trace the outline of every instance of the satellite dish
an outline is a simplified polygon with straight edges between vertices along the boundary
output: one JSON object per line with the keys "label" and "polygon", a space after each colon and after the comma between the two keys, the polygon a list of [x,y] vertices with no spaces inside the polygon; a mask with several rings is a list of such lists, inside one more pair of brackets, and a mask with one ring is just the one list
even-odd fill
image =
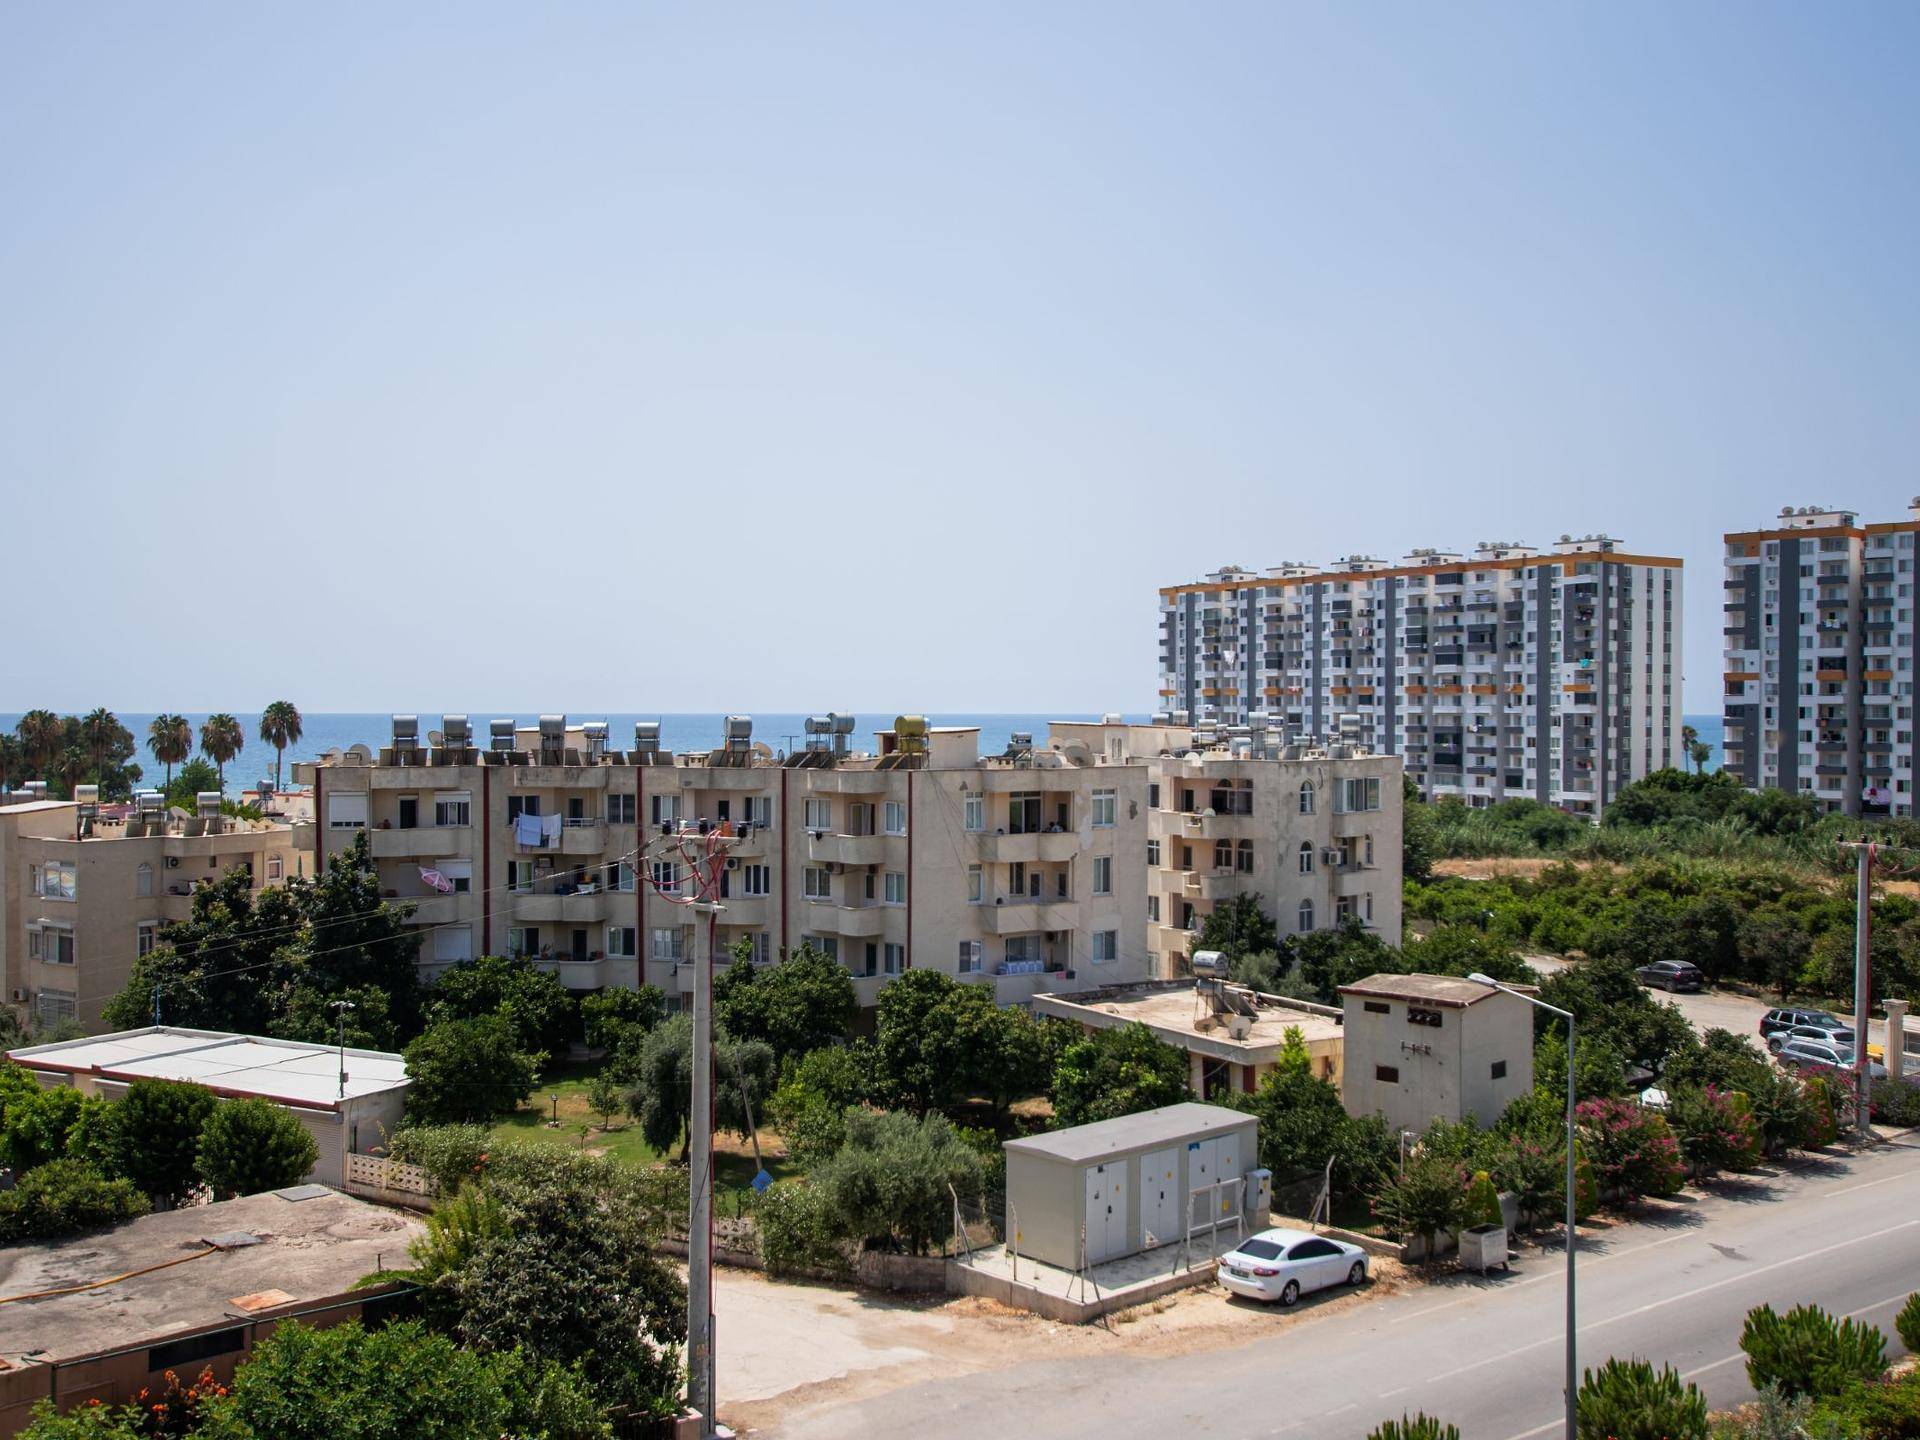
{"label": "satellite dish", "polygon": [[362,762],[371,761],[372,753],[369,747],[363,743],[357,742],[348,747],[346,754]]}
{"label": "satellite dish", "polygon": [[340,747],[334,746],[327,751],[322,758],[328,762],[337,762],[343,758],[343,752]]}
{"label": "satellite dish", "polygon": [[774,756],[772,749],[766,744],[762,742],[755,742],[752,747],[753,756],[760,759],[770,759]]}
{"label": "satellite dish", "polygon": [[429,745],[434,748],[443,748],[445,743],[444,735],[442,731],[434,729],[428,732]]}

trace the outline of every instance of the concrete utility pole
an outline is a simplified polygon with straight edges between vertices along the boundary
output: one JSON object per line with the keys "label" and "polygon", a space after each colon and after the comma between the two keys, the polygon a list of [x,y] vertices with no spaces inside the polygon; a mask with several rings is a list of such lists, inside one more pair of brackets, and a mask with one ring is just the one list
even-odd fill
{"label": "concrete utility pole", "polygon": [[[690,1132],[690,1195],[688,1297],[688,1397],[690,1406],[699,1412],[702,1439],[714,1435],[714,1346],[712,1300],[712,1241],[713,1058],[712,1033],[713,918],[719,906],[703,897],[691,907],[709,920],[705,927],[696,925]],[[704,927],[707,933],[703,941],[699,933]]]}
{"label": "concrete utility pole", "polygon": [[1877,848],[1873,842],[1864,839],[1850,845],[1856,856],[1856,923],[1853,1026],[1855,1039],[1852,1065],[1856,1111],[1856,1129],[1863,1138],[1870,1133],[1870,1101],[1868,1035],[1870,1004],[1871,871]]}

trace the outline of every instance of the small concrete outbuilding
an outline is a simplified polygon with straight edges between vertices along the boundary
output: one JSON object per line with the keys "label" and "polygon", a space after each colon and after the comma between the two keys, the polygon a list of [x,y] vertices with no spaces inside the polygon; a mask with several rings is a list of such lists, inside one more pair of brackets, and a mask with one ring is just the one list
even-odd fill
{"label": "small concrete outbuilding", "polygon": [[1264,1225],[1271,1194],[1264,1173],[1256,1170],[1258,1122],[1254,1116],[1212,1105],[1185,1103],[1005,1143],[1009,1235],[1018,1253],[1072,1271],[1184,1239],[1190,1227],[1251,1220]]}
{"label": "small concrete outbuilding", "polygon": [[1379,1114],[1396,1131],[1422,1132],[1435,1118],[1455,1122],[1471,1117],[1485,1127],[1494,1124],[1509,1104],[1532,1089],[1533,1008],[1519,997],[1461,978],[1419,974],[1376,974],[1340,989],[1345,1006],[1342,1100],[1351,1115]]}

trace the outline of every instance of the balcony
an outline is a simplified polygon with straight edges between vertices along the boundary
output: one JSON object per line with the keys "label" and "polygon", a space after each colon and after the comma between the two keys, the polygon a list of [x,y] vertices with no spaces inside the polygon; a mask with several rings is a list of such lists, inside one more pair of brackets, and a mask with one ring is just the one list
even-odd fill
{"label": "balcony", "polygon": [[[631,957],[600,957],[583,960],[561,957],[551,957],[534,961],[537,968],[558,978],[563,987],[571,991],[589,991],[614,988],[637,988],[639,981],[639,961]],[[691,977],[686,988],[691,989]]]}
{"label": "balcony", "polygon": [[1181,818],[1185,836],[1189,840],[1200,838],[1216,839],[1225,838],[1262,838],[1262,828],[1254,816],[1245,814],[1205,814],[1199,811],[1182,812]]}
{"label": "balcony", "polygon": [[1061,831],[981,834],[982,856],[989,861],[1001,863],[1023,862],[1027,863],[1068,861],[1080,852],[1080,838],[1074,831]]}
{"label": "balcony", "polygon": [[605,922],[611,914],[610,895],[604,891],[592,891],[586,893],[544,894],[513,892],[507,896],[507,910],[513,921],[528,924],[561,922],[580,924]]}
{"label": "balcony", "polygon": [[1231,897],[1242,887],[1243,879],[1233,869],[1214,869],[1205,871],[1188,871],[1183,874],[1182,889],[1186,898],[1214,901]]}
{"label": "balcony", "polygon": [[720,921],[721,925],[763,928],[771,923],[773,899],[767,896],[747,896],[736,893],[723,900]]}
{"label": "balcony", "polygon": [[805,924],[811,932],[855,938],[873,938],[884,934],[888,914],[905,915],[904,907],[870,903],[847,905],[811,900],[805,902],[803,915]]}
{"label": "balcony", "polygon": [[561,839],[560,853],[568,855],[598,855],[607,848],[606,823],[603,819],[569,819],[564,822]]}
{"label": "balcony", "polygon": [[891,772],[874,770],[847,770],[827,769],[803,772],[807,779],[804,793],[823,795],[880,795],[887,792]]}
{"label": "balcony", "polygon": [[469,897],[433,894],[421,896],[401,896],[394,903],[411,907],[409,923],[422,926],[437,925],[451,923],[461,918],[458,908],[461,901]]}
{"label": "balcony", "polygon": [[424,859],[457,855],[468,852],[470,828],[457,826],[391,829],[373,828],[368,833],[371,853],[375,859]]}
{"label": "balcony", "polygon": [[808,859],[817,864],[834,863],[863,866],[882,864],[886,858],[888,837],[880,834],[854,835],[825,832],[808,832]]}
{"label": "balcony", "polygon": [[1005,898],[991,905],[979,907],[985,912],[983,917],[994,935],[1000,936],[1072,930],[1077,926],[1078,906],[1070,900],[1047,899]]}
{"label": "balcony", "polygon": [[513,768],[505,772],[511,789],[516,791],[536,789],[557,790],[605,790],[610,766],[577,766],[532,764]]}

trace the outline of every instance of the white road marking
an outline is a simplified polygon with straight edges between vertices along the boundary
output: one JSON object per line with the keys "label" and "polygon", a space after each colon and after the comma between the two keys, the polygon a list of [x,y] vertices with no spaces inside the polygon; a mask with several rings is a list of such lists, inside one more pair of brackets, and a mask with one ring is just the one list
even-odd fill
{"label": "white road marking", "polygon": [[1864,1182],[1826,1193],[1830,1196],[1835,1197],[1901,1180],[1913,1179],[1920,1175],[1920,1168],[1870,1181]]}
{"label": "white road marking", "polygon": [[[1682,1232],[1640,1245],[1582,1259],[1579,1263],[1582,1271],[1610,1260],[1636,1254],[1682,1240],[1701,1238],[1692,1232]],[[1390,1317],[1387,1323],[1392,1324],[1426,1316],[1470,1302],[1492,1292],[1476,1291],[1411,1313]],[[1563,1256],[1552,1261],[1556,1268],[1502,1285],[1499,1290],[1514,1289],[1564,1278]]]}
{"label": "white road marking", "polygon": [[1560,1418],[1529,1430],[1507,1438],[1507,1440],[1527,1440],[1560,1429],[1564,1423],[1564,1418]]}

